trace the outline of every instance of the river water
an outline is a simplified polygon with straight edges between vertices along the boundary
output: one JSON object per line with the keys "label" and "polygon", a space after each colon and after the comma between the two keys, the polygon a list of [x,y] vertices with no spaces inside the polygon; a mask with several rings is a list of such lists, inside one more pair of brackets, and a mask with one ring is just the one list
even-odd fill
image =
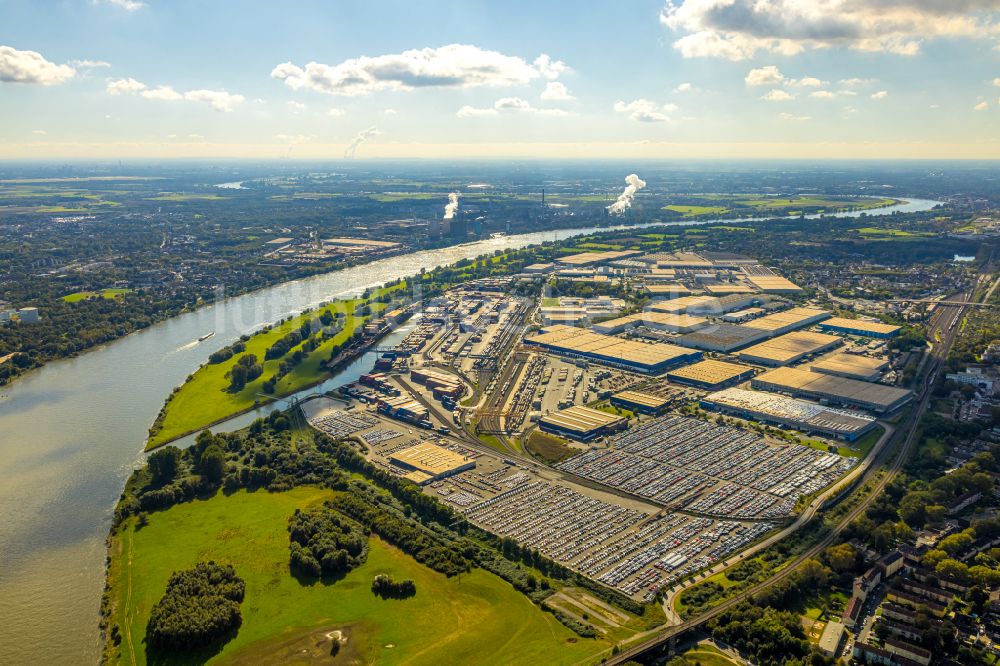
{"label": "river water", "polygon": [[[48,364],[0,391],[0,664],[63,664],[94,663],[99,659],[98,610],[102,590],[106,535],[115,503],[130,472],[141,460],[146,431],[167,395],[213,351],[266,324],[337,297],[465,258],[600,231],[592,227],[492,238],[439,250],[416,252],[284,284],[228,299],[174,318],[74,358]],[[352,380],[371,367],[371,355],[365,355],[319,388],[328,388]],[[869,216],[928,210],[939,202],[914,199],[897,206],[869,211]],[[257,415],[251,413],[224,425],[231,428],[247,424]],[[212,330],[216,335],[199,343],[199,338]],[[402,332],[385,341],[390,345]]]}

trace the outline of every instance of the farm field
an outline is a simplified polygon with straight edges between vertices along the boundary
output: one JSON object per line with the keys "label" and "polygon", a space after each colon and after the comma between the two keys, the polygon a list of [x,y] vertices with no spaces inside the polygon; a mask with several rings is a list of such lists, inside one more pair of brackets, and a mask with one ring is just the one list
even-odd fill
{"label": "farm field", "polygon": [[[333,583],[302,584],[289,573],[287,521],[295,509],[317,505],[332,495],[330,490],[302,486],[283,493],[239,492],[185,504],[149,516],[148,525],[137,530],[132,519],[113,537],[110,579],[114,621],[120,625],[123,638],[113,664],[150,664],[142,641],[150,609],[163,593],[170,573],[209,559],[233,566],[246,583],[246,597],[242,605],[243,622],[236,636],[215,654],[194,654],[189,663],[238,664],[285,663],[330,663],[328,633],[341,630],[347,639],[335,663],[426,664],[454,663],[457,654],[463,663],[530,663],[563,664],[584,663],[611,645],[605,640],[581,639],[501,579],[480,569],[448,579],[373,536],[367,562]],[[403,600],[382,600],[370,593],[370,581],[379,573],[416,582],[417,596]]]}

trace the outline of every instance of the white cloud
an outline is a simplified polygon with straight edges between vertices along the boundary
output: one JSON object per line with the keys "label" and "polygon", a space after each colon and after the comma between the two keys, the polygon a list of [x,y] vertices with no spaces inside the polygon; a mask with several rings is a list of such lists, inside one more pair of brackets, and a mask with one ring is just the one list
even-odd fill
{"label": "white cloud", "polygon": [[145,3],[137,0],[99,0],[105,4],[111,5],[130,11],[135,11],[145,6]]}
{"label": "white cloud", "polygon": [[554,80],[564,73],[569,72],[569,67],[562,61],[554,61],[546,54],[542,54],[535,59],[533,64],[540,74],[545,78],[550,80]]}
{"label": "white cloud", "polygon": [[167,85],[162,85],[155,88],[150,88],[145,84],[132,78],[108,81],[105,92],[112,95],[138,94],[147,99],[162,101],[170,101],[185,100],[205,103],[216,110],[226,112],[232,111],[235,106],[245,101],[244,96],[227,92],[202,89],[189,91],[182,93]]}
{"label": "white cloud", "polygon": [[556,81],[551,81],[547,83],[545,90],[540,95],[540,99],[552,101],[569,101],[575,98],[568,90],[564,83]]}
{"label": "white cloud", "polygon": [[828,82],[817,78],[808,76],[798,79],[788,80],[787,85],[795,87],[810,87],[817,88],[827,84]]}
{"label": "white cloud", "polygon": [[886,99],[889,95],[888,91],[884,90],[875,92],[871,95],[871,99],[875,100],[879,100]]}
{"label": "white cloud", "polygon": [[293,112],[297,112],[305,110],[308,106],[304,104],[296,101],[289,101],[285,103]]}
{"label": "white cloud", "polygon": [[188,135],[188,138],[193,140],[200,141],[205,139],[206,138],[202,135],[194,133]]}
{"label": "white cloud", "polygon": [[845,113],[850,114],[852,114],[857,113],[857,109],[855,107],[851,106],[845,106],[843,109]]}
{"label": "white cloud", "polygon": [[161,101],[175,101],[184,99],[184,95],[178,92],[169,86],[159,86],[156,88],[143,90],[139,93],[143,98]]}
{"label": "white cloud", "polygon": [[77,59],[79,60],[72,60],[68,63],[73,67],[81,69],[86,69],[107,68],[112,66],[108,61],[97,60]]}
{"label": "white cloud", "polygon": [[773,89],[761,97],[762,100],[774,102],[780,102],[789,101],[795,99],[795,95],[791,94],[784,90],[780,89]]}
{"label": "white cloud", "polygon": [[202,89],[184,92],[184,100],[202,102],[207,104],[217,111],[228,112],[232,111],[235,106],[244,102],[245,98],[242,95],[229,93],[223,90],[216,91],[212,90]]}
{"label": "white cloud", "polygon": [[383,109],[382,113],[385,115],[390,115],[390,116],[399,114],[397,110],[393,108],[385,108],[387,109]]}
{"label": "white cloud", "polygon": [[974,106],[973,109],[975,111],[983,111],[989,109],[989,103],[986,101],[982,101]]}
{"label": "white cloud", "polygon": [[491,116],[496,116],[503,112],[511,112],[553,117],[565,117],[575,115],[561,109],[533,107],[528,101],[518,97],[507,97],[496,100],[492,108],[479,108],[466,105],[460,108],[455,115],[461,118],[467,118]]}
{"label": "white cloud", "polygon": [[784,81],[785,77],[776,66],[771,65],[753,69],[745,76],[745,82],[747,86],[768,86],[779,85]]}
{"label": "white cloud", "polygon": [[480,48],[472,45],[451,44],[443,47],[408,50],[398,54],[353,58],[334,65],[311,62],[302,68],[290,62],[277,65],[271,72],[272,77],[283,81],[294,90],[307,89],[319,92],[349,96],[369,94],[380,90],[400,90],[405,91],[426,87],[498,87],[523,85],[541,77],[554,79],[569,68],[561,61],[555,61],[543,54],[530,64],[522,58]]}
{"label": "white cloud", "polygon": [[651,123],[656,122],[668,122],[672,119],[662,111],[671,111],[677,109],[676,105],[669,104],[662,106],[644,98],[640,98],[627,103],[620,101],[616,102],[613,107],[615,112],[629,114],[629,118],[634,121]]}
{"label": "white cloud", "polygon": [[34,129],[36,130],[32,130],[32,134],[42,136],[47,135],[47,131],[42,129]]}
{"label": "white cloud", "polygon": [[331,117],[342,117],[346,115],[346,111],[340,108],[335,108],[328,109],[327,115]]}
{"label": "white cloud", "polygon": [[842,79],[839,81],[840,85],[847,87],[859,87],[871,85],[878,82],[878,79],[870,78],[862,78],[854,77],[852,78]]}
{"label": "white cloud", "polygon": [[12,47],[0,45],[0,82],[35,84],[47,86],[60,84],[74,77],[77,71],[69,64],[58,64],[48,61],[39,52],[18,50]]}
{"label": "white cloud", "polygon": [[759,51],[794,56],[808,49],[839,47],[914,56],[927,39],[964,37],[985,38],[992,34],[996,25],[990,11],[1000,9],[1000,0],[667,0],[660,16],[661,24],[681,35],[673,44],[684,57],[720,57],[735,61],[749,59]]}
{"label": "white cloud", "polygon": [[778,113],[778,117],[783,120],[801,122],[810,120],[812,118],[809,116],[799,116],[786,112]]}
{"label": "white cloud", "polygon": [[857,96],[857,92],[850,89],[844,88],[837,91],[837,94],[841,96],[851,96],[849,97]]}
{"label": "white cloud", "polygon": [[106,93],[113,95],[133,94],[144,90],[148,87],[146,85],[130,77],[128,78],[107,81]]}
{"label": "white cloud", "polygon": [[493,108],[479,108],[468,105],[464,105],[457,111],[456,115],[460,118],[465,118],[491,116],[496,116],[499,112]]}
{"label": "white cloud", "polygon": [[995,86],[1000,87],[1000,77],[993,79],[992,84]]}
{"label": "white cloud", "polygon": [[675,87],[674,92],[679,93],[683,93],[692,92],[695,90],[693,86],[690,82],[684,82]]}
{"label": "white cloud", "polygon": [[822,99],[834,99],[836,96],[836,94],[832,92],[824,90],[812,91],[809,96],[813,98]]}

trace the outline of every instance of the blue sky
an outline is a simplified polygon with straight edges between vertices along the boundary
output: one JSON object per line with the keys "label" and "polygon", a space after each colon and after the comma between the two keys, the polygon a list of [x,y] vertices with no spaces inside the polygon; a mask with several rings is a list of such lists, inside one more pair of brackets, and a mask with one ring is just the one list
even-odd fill
{"label": "blue sky", "polygon": [[340,158],[361,132],[355,157],[860,157],[1000,157],[1000,0],[632,0],[628,2],[289,2],[150,0],[0,1],[0,157],[265,157]]}

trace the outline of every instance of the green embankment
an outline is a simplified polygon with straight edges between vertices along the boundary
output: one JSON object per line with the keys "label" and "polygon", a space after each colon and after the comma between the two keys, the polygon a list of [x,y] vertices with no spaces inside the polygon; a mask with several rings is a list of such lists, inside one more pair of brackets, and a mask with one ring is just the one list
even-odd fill
{"label": "green embankment", "polygon": [[[332,348],[345,342],[367,321],[367,317],[353,315],[356,307],[365,301],[354,299],[335,302],[326,307],[300,315],[253,336],[246,343],[245,351],[222,363],[203,365],[175,392],[168,398],[161,418],[145,446],[148,450],[252,408],[257,401],[266,401],[261,397],[263,383],[277,372],[282,359],[264,360],[267,349],[289,332],[297,328],[304,322],[318,317],[326,310],[345,313],[344,326],[336,335],[325,341],[277,383],[273,396],[278,397],[293,393],[321,381],[328,374],[323,364],[328,360]],[[238,392],[229,392],[230,380],[225,376],[244,354],[254,354],[263,365],[263,373]],[[371,303],[373,313],[385,308],[383,303]],[[289,350],[289,354],[302,347],[301,343]]]}
{"label": "green embankment", "polygon": [[[150,608],[162,596],[169,574],[206,560],[232,565],[247,584],[242,610],[243,622],[236,636],[215,655],[198,655],[189,662],[252,664],[273,663],[330,663],[330,644],[321,645],[327,632],[344,631],[347,641],[340,650],[345,663],[414,664],[583,664],[611,646],[608,640],[581,639],[501,579],[480,569],[450,579],[428,568],[373,536],[367,562],[333,583],[300,584],[289,572],[287,521],[295,509],[315,505],[331,496],[330,490],[302,486],[282,493],[240,491],[228,496],[220,493],[210,499],[177,505],[166,511],[149,514],[147,525],[137,530],[132,518],[112,538],[109,577],[114,623],[120,627],[121,639],[112,663],[146,664],[147,656],[143,639]],[[370,592],[371,580],[379,573],[416,582],[417,595],[406,600],[381,600]]]}
{"label": "green embankment", "polygon": [[100,291],[84,291],[78,292],[64,296],[63,301],[71,303],[81,301],[90,298],[102,297],[106,299],[114,299],[131,292],[131,289],[123,288],[110,288]]}

